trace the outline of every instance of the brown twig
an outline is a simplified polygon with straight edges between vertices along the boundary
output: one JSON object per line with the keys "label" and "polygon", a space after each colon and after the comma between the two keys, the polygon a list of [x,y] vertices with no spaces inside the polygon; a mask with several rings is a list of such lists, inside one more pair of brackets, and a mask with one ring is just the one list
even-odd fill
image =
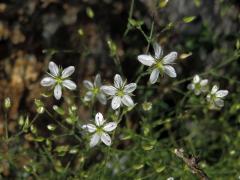
{"label": "brown twig", "polygon": [[198,158],[193,156],[189,158],[184,155],[184,150],[180,148],[181,149],[175,149],[174,152],[177,156],[183,160],[191,170],[192,173],[197,175],[201,180],[209,180],[209,178],[205,172],[200,168],[198,163],[199,161],[199,159]]}

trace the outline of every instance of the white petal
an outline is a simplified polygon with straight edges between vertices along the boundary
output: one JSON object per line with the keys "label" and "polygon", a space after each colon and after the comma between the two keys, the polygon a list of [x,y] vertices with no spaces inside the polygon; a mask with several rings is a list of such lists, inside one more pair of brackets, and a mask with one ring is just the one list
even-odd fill
{"label": "white petal", "polygon": [[90,91],[88,91],[84,97],[84,101],[91,101],[93,97],[93,93]]}
{"label": "white petal", "polygon": [[104,122],[103,116],[99,111],[95,116],[95,122],[97,126],[102,126],[105,121]]}
{"label": "white petal", "polygon": [[51,61],[49,64],[49,69],[52,75],[57,76],[59,75],[59,69],[57,65],[53,62]]}
{"label": "white petal", "polygon": [[199,75],[195,75],[193,79],[193,83],[195,83],[195,84],[200,82],[200,78]]}
{"label": "white petal", "polygon": [[121,88],[123,86],[123,82],[121,76],[118,74],[117,73],[114,77],[114,86],[117,88]]}
{"label": "white petal", "polygon": [[107,101],[107,99],[105,95],[106,94],[100,93],[97,95],[97,98],[101,104],[106,105]]}
{"label": "white petal", "polygon": [[208,80],[206,79],[202,80],[201,79],[200,85],[202,86],[206,86],[208,84]]}
{"label": "white petal", "polygon": [[211,95],[209,93],[206,97],[207,101],[210,102],[211,100]]}
{"label": "white petal", "polygon": [[170,53],[163,58],[163,64],[169,64],[173,63],[176,59],[178,54],[176,53],[178,52],[172,52]]}
{"label": "white petal", "polygon": [[147,55],[143,54],[144,55],[140,55],[136,58],[138,58],[138,62],[139,61],[143,64],[147,66],[153,66],[151,65],[155,64],[155,60],[154,59],[151,55]]}
{"label": "white petal", "polygon": [[94,81],[94,86],[96,87],[100,87],[101,85],[101,78],[100,74],[97,74]]}
{"label": "white petal", "polygon": [[106,133],[101,133],[101,140],[105,145],[110,146],[111,144],[111,137]]}
{"label": "white petal", "polygon": [[170,77],[175,78],[177,75],[174,68],[171,66],[168,65],[164,66],[164,72]]}
{"label": "white petal", "polygon": [[196,96],[197,94],[197,96],[201,94],[201,91],[200,90],[195,90],[194,92]]}
{"label": "white petal", "polygon": [[190,83],[192,84],[188,84],[187,88],[190,90],[193,90],[195,86],[193,85],[195,84]]}
{"label": "white petal", "polygon": [[76,85],[73,81],[69,80],[64,80],[63,82],[63,86],[71,90],[75,90],[77,86]]}
{"label": "white petal", "polygon": [[152,84],[156,83],[159,76],[159,72],[160,73],[158,69],[154,69],[151,74],[150,77],[150,83]]}
{"label": "white petal", "polygon": [[162,48],[161,47],[158,43],[154,43],[153,46],[155,54],[155,58],[158,59],[162,56],[163,52]]}
{"label": "white petal", "polygon": [[228,90],[220,90],[216,92],[216,97],[224,97],[228,95]]}
{"label": "white petal", "polygon": [[70,76],[74,73],[75,69],[75,67],[74,66],[70,66],[66,68],[62,71],[62,73],[61,77],[64,78],[66,78]]}
{"label": "white petal", "polygon": [[61,98],[62,94],[62,89],[61,85],[57,84],[54,89],[54,95],[57,100],[59,100]]}
{"label": "white petal", "polygon": [[97,128],[96,127],[95,125],[91,124],[85,124],[87,125],[83,125],[82,128],[87,130],[87,131],[91,133],[95,132]]}
{"label": "white petal", "polygon": [[129,95],[124,95],[122,99],[123,104],[129,107],[130,107],[134,105],[134,103],[132,99]]}
{"label": "white petal", "polygon": [[106,124],[103,128],[104,131],[109,132],[113,131],[117,126],[117,123],[113,122],[110,122]]}
{"label": "white petal", "polygon": [[111,105],[112,109],[115,110],[120,107],[121,103],[121,98],[119,96],[115,96],[112,100]]}
{"label": "white petal", "polygon": [[112,96],[116,94],[117,89],[115,87],[111,86],[102,86],[101,89],[105,94],[110,95]]}
{"label": "white petal", "polygon": [[219,107],[223,107],[224,105],[224,101],[222,99],[218,98],[217,97],[214,101],[217,106]]}
{"label": "white petal", "polygon": [[127,93],[131,93],[136,89],[137,85],[136,83],[131,83],[127,85],[124,87],[124,92]]}
{"label": "white petal", "polygon": [[101,137],[100,136],[98,133],[95,133],[91,138],[90,143],[90,147],[95,147],[93,146],[97,145],[100,140]]}
{"label": "white petal", "polygon": [[84,80],[83,83],[86,88],[90,90],[93,89],[94,86],[93,86],[92,82],[88,81],[89,80]]}
{"label": "white petal", "polygon": [[220,88],[216,85],[215,85],[212,87],[211,94],[215,94],[218,90]]}
{"label": "white petal", "polygon": [[41,80],[41,85],[44,86],[51,86],[55,84],[55,80],[53,78],[49,77],[46,77]]}

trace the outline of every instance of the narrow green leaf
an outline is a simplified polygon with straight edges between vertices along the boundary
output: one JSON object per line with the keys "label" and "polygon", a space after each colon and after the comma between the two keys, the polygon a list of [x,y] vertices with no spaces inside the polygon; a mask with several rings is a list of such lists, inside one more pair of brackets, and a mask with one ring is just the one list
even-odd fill
{"label": "narrow green leaf", "polygon": [[183,20],[185,23],[189,23],[193,21],[196,17],[197,16],[187,16],[189,17],[184,17]]}

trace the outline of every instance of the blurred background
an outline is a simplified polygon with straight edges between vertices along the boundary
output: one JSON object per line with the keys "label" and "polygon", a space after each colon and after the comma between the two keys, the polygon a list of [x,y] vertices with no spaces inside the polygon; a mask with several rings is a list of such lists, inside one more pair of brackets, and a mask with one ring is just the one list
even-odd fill
{"label": "blurred background", "polygon": [[[164,78],[154,91],[149,94],[149,101],[160,98],[164,103],[160,104],[153,117],[158,118],[158,111],[169,112],[182,97],[181,92],[187,92],[186,86],[190,82],[179,83],[182,79],[189,78],[196,74],[206,73],[204,77],[215,83],[220,84],[222,89],[228,89],[230,93],[226,105],[227,114],[222,116],[227,123],[226,127],[216,127],[216,124],[209,125],[217,134],[205,144],[206,135],[195,144],[198,148],[209,147],[214,142],[221,141],[221,133],[227,126],[235,129],[228,129],[235,138],[239,130],[240,89],[239,84],[240,66],[236,53],[240,46],[240,1],[234,0],[135,0],[132,13],[130,12],[131,0],[26,0],[22,1],[14,0],[2,0],[0,4],[0,103],[2,103],[5,97],[10,97],[12,104],[9,115],[9,132],[14,133],[17,128],[17,120],[20,114],[29,114],[32,118],[36,113],[34,105],[34,98],[42,98],[40,94],[46,90],[40,86],[40,82],[48,68],[48,64],[50,60],[64,67],[74,65],[76,70],[72,78],[78,85],[78,90],[74,92],[76,97],[83,96],[84,90],[82,83],[84,79],[92,80],[95,75],[100,72],[105,82],[111,82],[114,75],[122,70],[125,77],[131,82],[135,80],[140,63],[136,60],[137,55],[147,52],[153,52],[142,33],[134,26],[134,22],[128,20],[130,16],[141,24],[141,30],[149,35],[154,22],[153,39],[164,47],[164,55],[171,51],[176,51],[180,54],[176,67],[178,76],[175,82],[179,84],[177,91],[171,91],[173,80],[169,78]],[[217,162],[226,149],[217,147],[203,156],[208,162],[213,163]],[[196,128],[196,124],[189,123],[181,128],[177,122],[172,128],[190,131]],[[90,117],[85,107],[79,107],[79,116],[84,119]],[[3,113],[0,113],[0,134],[3,134]],[[49,109],[56,101],[52,98],[45,101]],[[201,128],[199,134],[203,133],[208,125],[204,124]],[[203,114],[196,111],[191,120]],[[211,118],[218,117],[220,112],[214,112]],[[146,85],[147,77],[138,85]],[[160,139],[168,136],[166,132]],[[139,97],[140,103],[145,100]],[[177,133],[176,138],[182,136]],[[211,70],[218,67],[215,72]],[[136,120],[132,122],[138,124]]]}

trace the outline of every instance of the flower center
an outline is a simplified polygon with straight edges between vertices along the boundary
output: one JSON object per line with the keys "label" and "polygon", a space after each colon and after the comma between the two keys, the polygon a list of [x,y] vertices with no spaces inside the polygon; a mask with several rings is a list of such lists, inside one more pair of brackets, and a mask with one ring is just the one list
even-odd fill
{"label": "flower center", "polygon": [[124,91],[121,89],[122,90],[118,90],[116,94],[118,95],[116,96],[123,97],[125,95]]}
{"label": "flower center", "polygon": [[160,72],[163,72],[163,69],[164,67],[161,61],[162,60],[157,60],[157,61],[156,65],[155,65],[157,69],[159,69]]}
{"label": "flower center", "polygon": [[60,84],[64,81],[60,78],[62,77],[56,77],[55,80],[57,84]]}
{"label": "flower center", "polygon": [[93,94],[97,95],[99,93],[100,89],[96,87],[95,88],[94,87],[92,91],[93,93]]}
{"label": "flower center", "polygon": [[217,98],[215,94],[210,94],[210,101],[213,101]]}
{"label": "flower center", "polygon": [[201,88],[201,87],[200,83],[196,83],[195,85],[195,89],[200,90]]}
{"label": "flower center", "polygon": [[96,133],[99,134],[101,134],[103,131],[101,127],[97,127]]}

